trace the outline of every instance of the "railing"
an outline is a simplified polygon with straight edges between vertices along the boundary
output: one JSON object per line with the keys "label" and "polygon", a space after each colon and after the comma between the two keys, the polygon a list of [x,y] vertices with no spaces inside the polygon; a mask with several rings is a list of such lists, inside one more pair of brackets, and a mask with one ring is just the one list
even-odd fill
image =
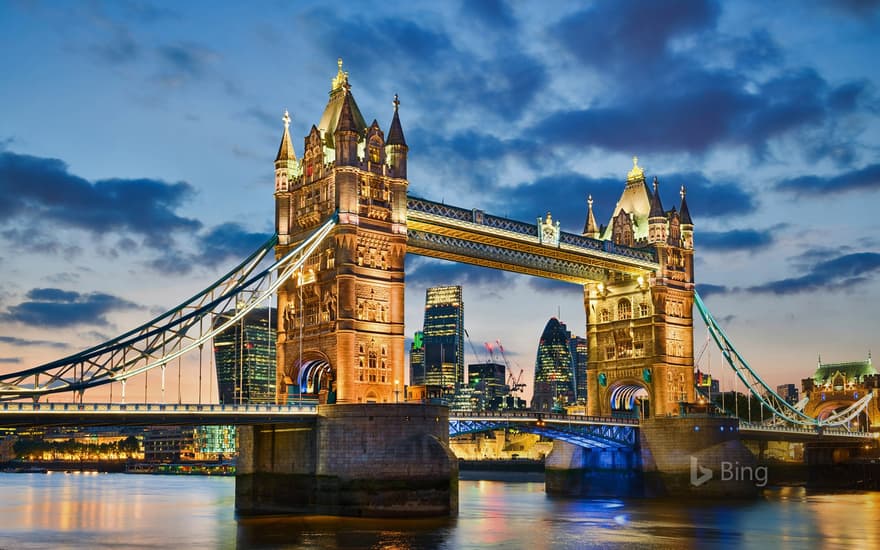
{"label": "railing", "polygon": [[880,433],[874,432],[851,431],[841,428],[831,428],[827,427],[815,428],[803,427],[788,425],[771,425],[744,421],[740,421],[740,431],[786,433],[819,436],[825,436],[848,437],[864,439],[873,438],[875,439],[880,438]]}
{"label": "railing", "polygon": [[305,401],[294,404],[277,405],[273,404],[168,404],[140,403],[136,404],[106,403],[52,403],[6,402],[0,403],[0,416],[3,412],[28,413],[63,413],[67,412],[86,413],[154,413],[158,412],[183,414],[196,413],[241,414],[264,414],[268,413],[291,414],[315,414],[317,409],[317,401]]}
{"label": "railing", "polygon": [[608,424],[638,426],[639,419],[600,416],[576,415],[554,413],[524,412],[487,411],[478,413],[450,413],[450,419],[487,420],[540,421],[550,421],[556,423],[591,424]]}
{"label": "railing", "polygon": [[[408,210],[436,216],[443,218],[470,223],[489,228],[513,233],[532,238],[538,238],[537,224],[523,222],[487,214],[478,209],[470,210],[410,196],[407,203]],[[647,262],[657,263],[656,251],[652,249],[638,249],[617,245],[610,241],[605,241],[565,232],[560,232],[560,243],[582,249],[609,253]]]}

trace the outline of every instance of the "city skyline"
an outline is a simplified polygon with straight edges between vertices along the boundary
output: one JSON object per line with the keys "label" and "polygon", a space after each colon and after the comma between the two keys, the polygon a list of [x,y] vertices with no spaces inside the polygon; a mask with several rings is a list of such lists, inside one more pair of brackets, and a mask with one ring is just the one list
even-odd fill
{"label": "city skyline", "polygon": [[[858,360],[877,347],[880,247],[874,209],[879,189],[878,74],[867,54],[877,48],[877,4],[854,2],[787,3],[785,17],[755,1],[729,5],[697,0],[657,4],[621,2],[582,7],[552,2],[547,9],[497,2],[449,4],[389,3],[366,14],[345,5],[331,12],[312,2],[255,13],[242,7],[138,2],[74,4],[8,3],[0,6],[0,26],[7,55],[0,63],[10,77],[0,96],[0,369],[7,372],[41,364],[109,338],[156,315],[202,288],[260,244],[272,230],[272,163],[288,108],[295,150],[320,114],[341,56],[363,112],[387,130],[395,92],[409,145],[410,194],[529,222],[550,212],[566,231],[581,233],[591,194],[598,223],[608,224],[635,154],[648,177],[658,176],[664,206],[674,205],[684,184],[694,220],[697,288],[738,347],[772,387],[810,377],[819,355],[831,362]],[[411,336],[421,323],[424,289],[439,285],[463,285],[469,307],[467,330],[475,343],[498,341],[531,381],[537,338],[548,318],[556,315],[578,336],[585,333],[582,289],[575,286],[410,256],[407,260],[406,334]],[[695,356],[706,333],[695,323]],[[715,352],[710,370],[722,367]]]}

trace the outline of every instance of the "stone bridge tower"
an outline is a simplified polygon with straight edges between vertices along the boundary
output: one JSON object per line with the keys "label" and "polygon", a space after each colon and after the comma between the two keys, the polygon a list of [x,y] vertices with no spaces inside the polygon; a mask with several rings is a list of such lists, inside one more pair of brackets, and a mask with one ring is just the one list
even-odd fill
{"label": "stone bridge tower", "polygon": [[600,230],[596,227],[591,207],[584,232],[623,246],[654,249],[660,267],[657,271],[634,275],[611,272],[607,281],[585,286],[585,306],[587,310],[589,353],[587,378],[589,414],[632,413],[634,407],[640,408],[639,413],[654,416],[679,413],[679,402],[694,402],[693,359],[693,225],[682,186],[680,210],[663,211],[656,177],[653,183],[653,191],[649,189],[642,169],[634,157],[633,168],[628,174],[625,188],[616,206],[609,226]]}
{"label": "stone bridge tower", "polygon": [[313,125],[305,138],[302,159],[297,159],[289,134],[289,116],[285,112],[284,131],[275,164],[276,229],[279,239],[275,257],[282,257],[335,214],[339,222],[298,275],[287,282],[278,292],[277,401],[302,394],[317,394],[323,402],[393,402],[404,388],[404,263],[406,244],[407,147],[398,115],[399,103],[395,95],[393,117],[386,137],[376,120],[367,126],[350,89],[348,75],[339,59],[338,74],[333,78],[329,101],[317,126]]}

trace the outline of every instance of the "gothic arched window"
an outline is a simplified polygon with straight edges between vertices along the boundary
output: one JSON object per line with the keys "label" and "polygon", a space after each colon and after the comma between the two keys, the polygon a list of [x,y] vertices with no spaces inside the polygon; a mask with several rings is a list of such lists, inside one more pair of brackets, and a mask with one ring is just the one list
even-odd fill
{"label": "gothic arched window", "polygon": [[617,314],[618,320],[624,320],[632,318],[632,306],[630,301],[626,298],[621,298],[618,303],[618,316]]}

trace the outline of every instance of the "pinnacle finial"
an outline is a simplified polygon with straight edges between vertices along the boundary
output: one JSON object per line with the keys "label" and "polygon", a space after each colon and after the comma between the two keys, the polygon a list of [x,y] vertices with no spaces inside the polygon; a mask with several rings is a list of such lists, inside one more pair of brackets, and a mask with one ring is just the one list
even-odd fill
{"label": "pinnacle finial", "polygon": [[400,104],[399,97],[397,93],[395,93],[394,96],[393,102],[395,113],[398,109]]}
{"label": "pinnacle finial", "polygon": [[332,91],[340,88],[344,88],[348,89],[348,75],[347,71],[342,71],[343,61],[340,56],[337,61],[338,69],[337,75],[332,79]]}
{"label": "pinnacle finial", "polygon": [[658,187],[658,180],[657,176],[654,176],[653,179],[653,188],[656,194]]}
{"label": "pinnacle finial", "polygon": [[591,210],[593,205],[593,200],[592,195],[589,195],[588,198],[588,205]]}
{"label": "pinnacle finial", "polygon": [[644,176],[644,172],[643,168],[638,165],[639,160],[637,156],[633,156],[632,161],[633,159],[633,167],[631,171],[627,175],[628,179],[642,179]]}
{"label": "pinnacle finial", "polygon": [[287,109],[285,109],[284,114],[282,118],[282,120],[284,124],[285,130],[288,130],[290,122],[291,122],[291,118]]}
{"label": "pinnacle finial", "polygon": [[682,185],[680,191],[680,195],[682,199],[682,201],[685,197],[686,193],[686,189],[684,185]]}

